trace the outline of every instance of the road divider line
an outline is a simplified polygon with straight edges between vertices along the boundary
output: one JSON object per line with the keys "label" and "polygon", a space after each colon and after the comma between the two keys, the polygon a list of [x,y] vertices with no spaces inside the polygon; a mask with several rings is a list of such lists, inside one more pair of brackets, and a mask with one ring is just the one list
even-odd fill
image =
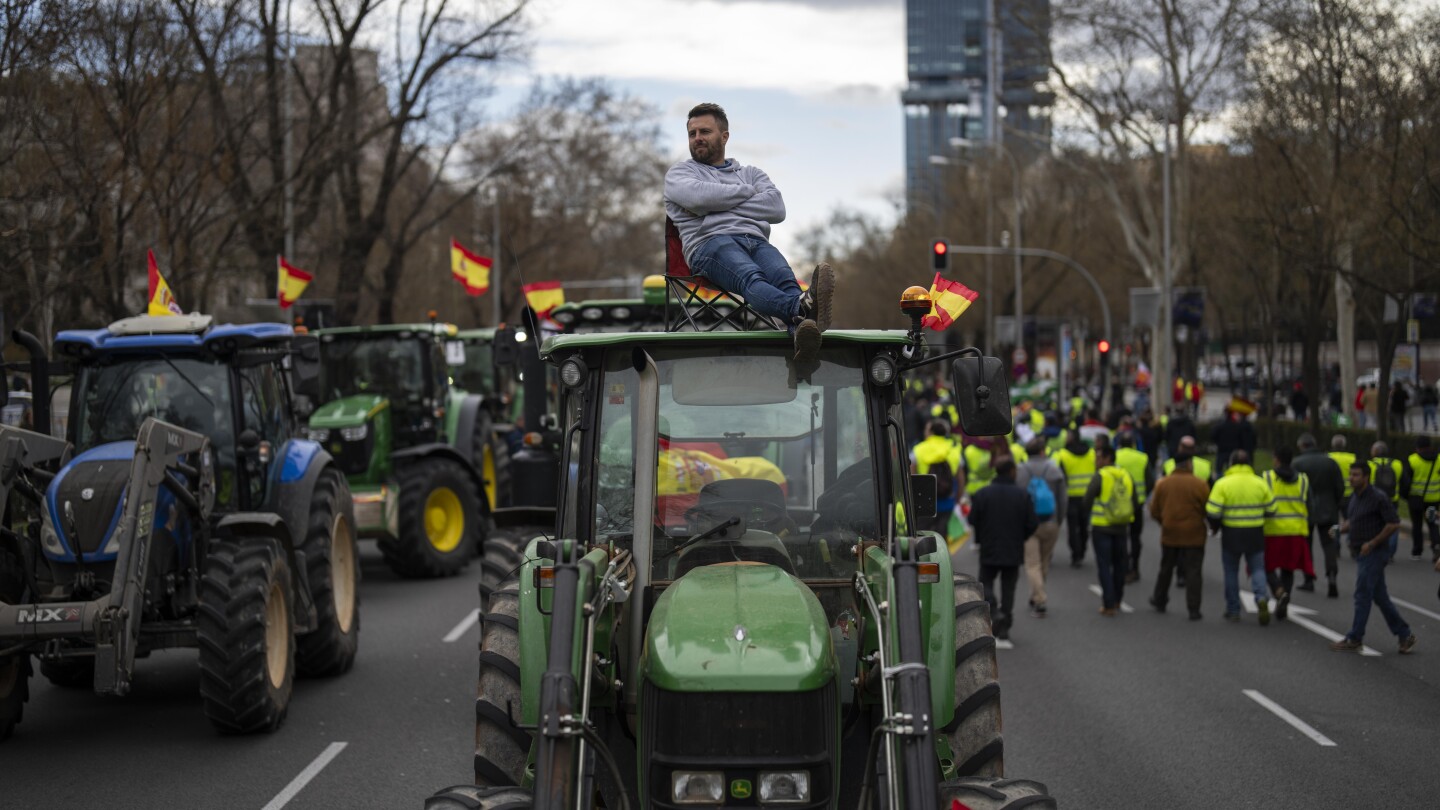
{"label": "road divider line", "polygon": [[1337,747],[1336,743],[1258,691],[1251,689],[1245,689],[1242,693],[1323,747]]}
{"label": "road divider line", "polygon": [[[1129,614],[1134,612],[1134,608],[1126,602],[1122,600],[1120,604],[1121,612]],[[1103,590],[1099,584],[1090,584],[1089,590],[1096,595],[1103,597]]]}
{"label": "road divider line", "polygon": [[[1292,613],[1287,620],[1292,623],[1305,628],[1331,641],[1338,641],[1344,638],[1344,634],[1334,631],[1307,618]],[[1383,655],[1378,651],[1363,644],[1360,653],[1365,656],[1378,657]]]}
{"label": "road divider line", "polygon": [[1014,645],[1010,640],[1004,639],[996,640],[996,649],[1009,650],[1014,649]]}
{"label": "road divider line", "polygon": [[479,619],[479,608],[473,610],[443,638],[443,642],[448,643],[452,643],[458,640],[470,631],[470,629],[476,625]]}
{"label": "road divider line", "polygon": [[1391,601],[1396,604],[1435,620],[1440,621],[1440,614],[1436,613],[1404,600],[1391,595]]}
{"label": "road divider line", "polygon": [[261,810],[279,810],[287,804],[317,776],[349,743],[343,742],[333,742],[319,755],[277,795]]}

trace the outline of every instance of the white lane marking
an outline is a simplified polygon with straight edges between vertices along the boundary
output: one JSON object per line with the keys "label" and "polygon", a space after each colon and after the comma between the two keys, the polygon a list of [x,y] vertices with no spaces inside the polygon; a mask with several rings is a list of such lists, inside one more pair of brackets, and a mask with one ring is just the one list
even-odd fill
{"label": "white lane marking", "polygon": [[452,643],[458,640],[470,631],[470,629],[476,625],[479,619],[479,608],[473,610],[443,638],[443,642],[448,643]]}
{"label": "white lane marking", "polygon": [[[1292,612],[1287,621],[1307,629],[1331,641],[1338,641],[1344,638],[1344,634],[1334,631],[1307,618],[1294,614],[1292,606]],[[1364,656],[1378,657],[1383,655],[1378,651],[1363,644],[1360,653]]]}
{"label": "white lane marking", "polygon": [[[1103,600],[1103,590],[1099,584],[1091,584],[1088,589],[1097,596],[1101,596]],[[1120,604],[1121,613],[1133,613],[1134,609],[1132,606],[1122,600]]]}
{"label": "white lane marking", "polygon": [[996,649],[1010,650],[1014,649],[1013,643],[1009,640],[1002,639],[996,641]]}
{"label": "white lane marking", "polygon": [[1421,614],[1435,620],[1440,620],[1440,614],[1436,613],[1404,600],[1391,595],[1391,601],[1396,604]]}
{"label": "white lane marking", "polygon": [[333,760],[349,744],[345,742],[333,742],[318,756],[277,795],[261,810],[279,810],[289,802]]}
{"label": "white lane marking", "polygon": [[1256,690],[1247,689],[1242,692],[1250,698],[1323,747],[1335,747],[1337,744],[1303,721],[1290,712]]}

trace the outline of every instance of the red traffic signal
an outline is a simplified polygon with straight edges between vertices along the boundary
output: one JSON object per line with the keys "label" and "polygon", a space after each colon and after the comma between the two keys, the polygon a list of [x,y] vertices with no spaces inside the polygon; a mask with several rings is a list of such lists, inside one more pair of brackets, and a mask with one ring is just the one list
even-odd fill
{"label": "red traffic signal", "polygon": [[1103,355],[1108,354],[1111,348],[1111,344],[1108,340],[1102,339],[1098,341],[1097,346],[1098,351]]}
{"label": "red traffic signal", "polygon": [[948,240],[937,239],[932,241],[932,259],[933,269],[942,272],[948,270]]}

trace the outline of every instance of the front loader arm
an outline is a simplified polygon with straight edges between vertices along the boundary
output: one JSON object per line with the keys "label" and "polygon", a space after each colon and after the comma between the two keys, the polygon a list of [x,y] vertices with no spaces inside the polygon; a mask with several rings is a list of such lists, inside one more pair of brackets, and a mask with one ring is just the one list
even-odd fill
{"label": "front loader arm", "polygon": [[[40,470],[42,465],[59,467],[67,458],[70,445],[62,439],[14,427],[0,425],[0,516],[5,516],[10,494],[14,489],[28,487],[34,490],[34,483],[28,480],[30,475]],[[39,491],[31,491],[28,496],[38,501],[42,495]]]}

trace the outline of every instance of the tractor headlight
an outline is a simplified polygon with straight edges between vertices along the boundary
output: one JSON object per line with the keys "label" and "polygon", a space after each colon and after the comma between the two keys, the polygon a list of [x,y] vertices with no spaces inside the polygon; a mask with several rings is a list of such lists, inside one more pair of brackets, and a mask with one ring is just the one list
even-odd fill
{"label": "tractor headlight", "polygon": [[587,370],[584,362],[577,357],[570,357],[561,365],[560,374],[560,379],[566,386],[572,389],[579,388],[584,382],[587,375]]}
{"label": "tractor headlight", "polygon": [[347,441],[359,441],[364,439],[368,434],[368,424],[362,424],[357,426],[341,428],[340,433],[341,437]]}
{"label": "tractor headlight", "polygon": [[888,386],[894,381],[896,373],[896,366],[893,360],[887,355],[878,355],[870,362],[869,373],[871,382],[877,386]]}
{"label": "tractor headlight", "polygon": [[598,307],[587,307],[581,310],[581,317],[586,320],[596,321],[604,316],[604,310]]}
{"label": "tractor headlight", "polygon": [[724,796],[724,773],[715,771],[697,772],[676,771],[672,775],[672,799],[676,804],[717,805],[722,803]]}
{"label": "tractor headlight", "polygon": [[762,804],[798,804],[810,802],[810,776],[808,771],[792,771],[790,772],[760,772],[758,782],[759,799]]}
{"label": "tractor headlight", "polygon": [[318,443],[323,443],[329,440],[330,430],[325,428],[308,428],[308,437],[312,440]]}
{"label": "tractor headlight", "polygon": [[41,540],[42,546],[46,552],[53,556],[62,557],[66,555],[66,549],[59,539],[47,515],[44,520],[41,531]]}

